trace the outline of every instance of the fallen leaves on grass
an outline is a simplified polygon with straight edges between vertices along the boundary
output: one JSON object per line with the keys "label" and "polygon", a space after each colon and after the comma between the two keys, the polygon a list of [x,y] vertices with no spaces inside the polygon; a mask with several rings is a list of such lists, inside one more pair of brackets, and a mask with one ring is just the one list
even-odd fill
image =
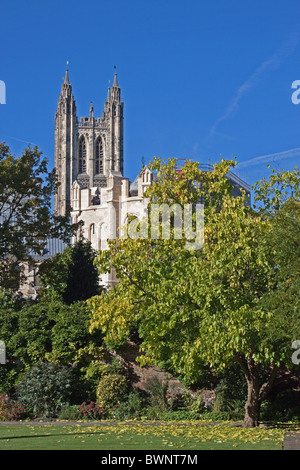
{"label": "fallen leaves on grass", "polygon": [[[276,428],[246,428],[233,426],[228,423],[216,424],[216,425],[191,422],[184,423],[180,423],[172,424],[168,423],[152,424],[139,423],[131,424],[122,423],[117,425],[105,425],[105,431],[101,434],[106,436],[113,435],[118,440],[133,437],[137,435],[147,438],[153,436],[161,438],[164,445],[169,446],[175,445],[171,438],[176,438],[178,446],[178,438],[183,441],[186,440],[194,443],[214,441],[220,443],[231,441],[238,443],[246,443],[255,444],[264,440],[270,440],[281,446],[284,436],[284,430]],[[86,436],[103,431],[103,426],[99,426],[95,425],[84,430],[82,428],[78,429],[78,433],[84,432]]]}

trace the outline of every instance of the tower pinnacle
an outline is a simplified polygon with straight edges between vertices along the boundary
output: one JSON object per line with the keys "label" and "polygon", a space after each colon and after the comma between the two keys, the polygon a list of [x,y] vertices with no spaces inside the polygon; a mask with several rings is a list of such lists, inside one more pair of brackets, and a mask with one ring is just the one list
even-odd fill
{"label": "tower pinnacle", "polygon": [[65,78],[65,85],[69,85],[70,84],[69,79],[69,71],[68,67],[69,61],[67,61],[67,64]]}
{"label": "tower pinnacle", "polygon": [[118,87],[117,77],[116,66],[114,66],[115,71],[114,74],[114,80],[113,87]]}

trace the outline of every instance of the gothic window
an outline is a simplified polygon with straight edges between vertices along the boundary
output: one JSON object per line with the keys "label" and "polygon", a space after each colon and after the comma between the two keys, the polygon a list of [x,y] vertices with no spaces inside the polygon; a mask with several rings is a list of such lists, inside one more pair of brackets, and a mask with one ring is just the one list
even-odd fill
{"label": "gothic window", "polygon": [[91,224],[90,227],[90,235],[89,239],[91,240],[93,236],[95,233],[95,224]]}
{"label": "gothic window", "polygon": [[103,147],[103,143],[101,138],[99,138],[96,142],[96,149],[95,168],[95,173],[98,174],[103,174],[103,162],[104,158]]}
{"label": "gothic window", "polygon": [[95,224],[94,223],[90,225],[89,230],[89,240],[91,243],[94,249],[97,249],[97,236]]}
{"label": "gothic window", "polygon": [[79,145],[79,173],[86,173],[86,144],[85,139],[83,136],[80,138]]}

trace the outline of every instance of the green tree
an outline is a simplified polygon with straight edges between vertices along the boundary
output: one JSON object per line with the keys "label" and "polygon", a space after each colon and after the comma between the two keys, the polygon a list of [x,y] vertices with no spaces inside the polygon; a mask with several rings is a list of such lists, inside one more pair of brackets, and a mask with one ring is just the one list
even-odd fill
{"label": "green tree", "polygon": [[99,279],[97,267],[93,264],[96,257],[96,253],[93,249],[90,242],[81,239],[74,244],[66,248],[63,253],[59,253],[49,260],[47,260],[39,267],[39,276],[44,287],[50,288],[60,295],[65,303],[68,304],[79,301],[83,301],[93,296],[100,294],[102,289],[99,283]]}
{"label": "green tree", "polygon": [[[158,180],[144,195],[150,198],[150,205],[156,203],[178,204],[183,208],[186,203],[196,204],[201,199],[204,203],[204,244],[202,250],[186,250],[185,238],[176,240],[173,226],[171,239],[152,240],[148,237],[118,239],[110,243],[110,249],[100,254],[98,263],[101,273],[114,268],[120,283],[100,297],[90,299],[89,304],[94,312],[91,330],[101,328],[108,345],[113,346],[126,338],[133,328],[137,328],[142,341],[140,363],[145,364],[163,361],[169,369],[178,374],[189,384],[197,381],[205,365],[217,370],[223,370],[235,364],[240,366],[247,382],[248,396],[245,408],[244,426],[258,426],[260,405],[272,387],[282,365],[291,363],[291,335],[297,333],[299,321],[292,327],[288,324],[273,338],[271,333],[273,325],[282,318],[282,311],[269,308],[264,301],[266,296],[278,291],[278,280],[277,273],[280,267],[276,265],[276,250],[269,241],[273,228],[270,212],[251,208],[242,190],[239,198],[232,195],[232,187],[226,175],[235,162],[222,161],[214,166],[214,170],[208,173],[201,171],[197,163],[187,162],[179,175],[173,160],[163,163],[155,158],[152,169],[157,171]],[[266,208],[271,201],[262,182],[257,188],[257,196]],[[293,198],[298,197],[299,174],[293,172],[290,179],[293,183]],[[280,175],[269,186],[274,186]],[[294,231],[290,237],[297,237]]]}
{"label": "green tree", "polygon": [[47,161],[37,147],[25,149],[21,156],[12,156],[9,147],[0,142],[0,271],[0,286],[7,288],[18,289],[23,277],[24,262],[34,263],[33,255],[42,252],[48,237],[60,238],[64,240],[69,240],[72,233],[78,227],[71,225],[68,213],[65,217],[53,215],[51,210],[52,196],[57,185],[55,171],[49,172],[47,168]]}

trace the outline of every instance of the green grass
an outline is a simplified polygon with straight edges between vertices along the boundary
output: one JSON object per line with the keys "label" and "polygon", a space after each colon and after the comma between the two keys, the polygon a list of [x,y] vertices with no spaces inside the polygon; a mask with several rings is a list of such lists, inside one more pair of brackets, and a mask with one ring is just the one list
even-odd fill
{"label": "green grass", "polygon": [[202,424],[191,422],[184,424],[180,423],[148,424],[137,423],[132,425],[121,423],[117,425],[36,425],[0,425],[0,450],[180,450],[184,451],[191,450],[230,450],[234,449],[241,450],[282,450],[283,430],[267,428],[259,429],[248,429],[232,427],[227,424],[217,425]]}

